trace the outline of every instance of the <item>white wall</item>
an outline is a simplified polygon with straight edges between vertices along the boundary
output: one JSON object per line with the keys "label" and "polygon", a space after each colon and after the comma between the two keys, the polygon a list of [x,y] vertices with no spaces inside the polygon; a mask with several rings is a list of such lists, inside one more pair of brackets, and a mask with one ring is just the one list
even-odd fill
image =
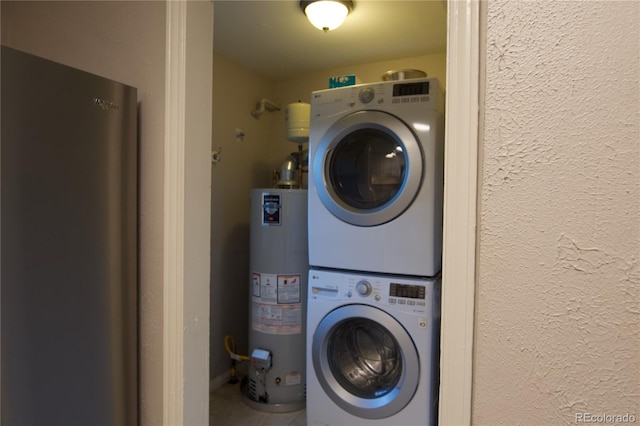
{"label": "white wall", "polygon": [[640,220],[640,57],[640,2],[565,2],[492,0],[488,2],[484,123],[481,171],[473,401],[473,423],[481,425],[518,424],[575,424],[577,413],[635,414],[640,419]]}

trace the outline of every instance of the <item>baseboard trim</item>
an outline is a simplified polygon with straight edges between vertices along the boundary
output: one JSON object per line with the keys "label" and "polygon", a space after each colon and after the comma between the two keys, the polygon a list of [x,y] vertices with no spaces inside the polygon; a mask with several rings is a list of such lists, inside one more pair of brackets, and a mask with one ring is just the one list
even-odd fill
{"label": "baseboard trim", "polygon": [[[210,392],[211,392],[225,384],[229,381],[231,377],[230,372],[228,370],[223,373],[215,377],[210,380]],[[245,362],[240,364],[236,367],[238,378],[245,376],[248,372],[249,364]]]}

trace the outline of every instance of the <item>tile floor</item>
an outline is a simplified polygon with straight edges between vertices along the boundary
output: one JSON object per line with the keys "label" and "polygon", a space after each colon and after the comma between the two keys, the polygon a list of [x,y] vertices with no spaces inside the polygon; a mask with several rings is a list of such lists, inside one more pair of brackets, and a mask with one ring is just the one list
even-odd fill
{"label": "tile floor", "polygon": [[210,396],[210,413],[209,426],[306,426],[306,414],[305,410],[301,410],[288,413],[271,413],[259,411],[251,408],[242,401],[242,396],[240,390],[240,384],[231,384],[227,383],[214,390]]}

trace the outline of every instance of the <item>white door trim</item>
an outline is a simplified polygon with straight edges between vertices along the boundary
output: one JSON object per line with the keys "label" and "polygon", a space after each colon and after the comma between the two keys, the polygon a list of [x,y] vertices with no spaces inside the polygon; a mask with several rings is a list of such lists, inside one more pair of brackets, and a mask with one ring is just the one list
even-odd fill
{"label": "white door trim", "polygon": [[213,3],[202,1],[166,1],[165,136],[164,142],[163,311],[163,365],[162,422],[166,425],[207,424],[209,417],[209,341],[210,331],[209,314],[210,250],[210,216],[212,81]]}
{"label": "white door trim", "polygon": [[445,167],[442,291],[441,377],[439,408],[439,424],[444,425],[469,425],[471,421],[472,374],[476,254],[479,89],[480,0],[448,0],[447,73]]}
{"label": "white door trim", "polygon": [[178,425],[183,423],[184,393],[184,334],[183,329],[184,315],[184,243],[185,229],[184,225],[185,177],[184,163],[185,153],[185,98],[187,1],[167,1],[166,6],[165,130],[164,151],[164,217],[163,294],[163,425]]}

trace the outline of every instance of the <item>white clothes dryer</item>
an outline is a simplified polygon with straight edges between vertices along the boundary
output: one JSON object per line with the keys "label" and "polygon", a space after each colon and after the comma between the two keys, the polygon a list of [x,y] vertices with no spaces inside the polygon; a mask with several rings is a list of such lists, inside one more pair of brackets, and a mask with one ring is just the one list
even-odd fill
{"label": "white clothes dryer", "polygon": [[309,150],[309,248],[310,266],[427,277],[434,276],[441,270],[444,126],[444,95],[437,78],[410,79],[316,91],[312,93]]}
{"label": "white clothes dryer", "polygon": [[439,379],[440,278],[409,279],[397,276],[368,274],[359,275],[336,271],[311,269],[309,275],[307,330],[307,422],[309,426],[327,425],[408,426],[437,424],[437,394]]}

